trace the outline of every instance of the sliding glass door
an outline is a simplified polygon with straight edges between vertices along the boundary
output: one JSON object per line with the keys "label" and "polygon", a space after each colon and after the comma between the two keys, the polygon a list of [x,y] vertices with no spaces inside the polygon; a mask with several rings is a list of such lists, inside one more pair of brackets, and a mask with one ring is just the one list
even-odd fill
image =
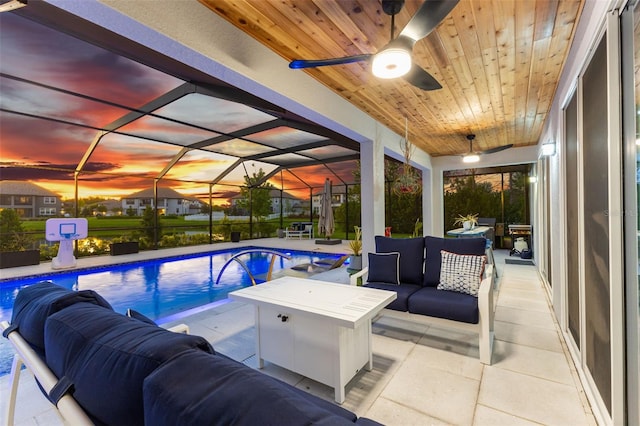
{"label": "sliding glass door", "polygon": [[627,352],[626,379],[627,401],[627,424],[640,424],[640,264],[639,252],[640,240],[640,161],[640,1],[635,0],[630,2],[621,15],[622,83],[624,159],[625,171],[625,247],[626,259],[625,276],[626,344]]}

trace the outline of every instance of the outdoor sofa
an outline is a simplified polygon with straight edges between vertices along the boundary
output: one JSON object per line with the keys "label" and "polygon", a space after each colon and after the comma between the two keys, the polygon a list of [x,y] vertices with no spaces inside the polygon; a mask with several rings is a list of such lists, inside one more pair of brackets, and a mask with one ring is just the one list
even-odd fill
{"label": "outdoor sofa", "polygon": [[486,264],[485,252],[487,245],[486,238],[471,238],[449,239],[430,236],[416,238],[398,239],[375,236],[376,253],[368,253],[369,266],[351,276],[351,284],[356,286],[361,279],[364,286],[397,292],[397,298],[382,311],[387,315],[424,322],[432,325],[469,331],[478,334],[480,362],[491,365],[494,330],[493,290],[494,286],[493,264]]}
{"label": "outdoor sofa", "polygon": [[358,418],[354,413],[262,373],[216,352],[204,338],[165,330],[135,311],[128,316],[114,312],[109,303],[93,291],[71,291],[46,281],[21,289],[15,301],[11,325],[2,322],[3,335],[9,339],[16,351],[13,368],[7,424],[12,425],[20,365],[23,361],[37,378],[42,390],[68,424],[145,425],[201,425],[205,424],[268,425],[304,425],[379,424],[366,418]]}

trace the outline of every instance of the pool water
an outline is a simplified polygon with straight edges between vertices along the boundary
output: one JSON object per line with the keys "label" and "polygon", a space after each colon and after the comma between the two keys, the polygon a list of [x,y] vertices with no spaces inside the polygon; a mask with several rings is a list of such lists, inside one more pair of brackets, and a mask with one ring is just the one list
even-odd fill
{"label": "pool water", "polygon": [[[213,303],[224,303],[229,292],[251,285],[250,277],[238,262],[232,261],[218,278],[221,270],[227,261],[235,254],[253,247],[246,247],[236,250],[212,252],[195,255],[167,258],[77,271],[57,272],[44,276],[36,276],[23,279],[0,282],[0,320],[10,321],[13,303],[18,292],[22,288],[46,280],[69,289],[78,290],[90,289],[96,291],[112,305],[115,311],[123,313],[131,308],[160,323],[168,321],[183,312],[204,307]],[[283,254],[291,255],[291,260],[276,256],[273,272],[299,264],[313,262],[323,259],[341,257],[335,254],[281,250]],[[240,258],[250,270],[258,283],[264,282],[273,255],[266,253],[244,254]],[[0,339],[0,376],[9,373],[13,353],[6,339]]]}

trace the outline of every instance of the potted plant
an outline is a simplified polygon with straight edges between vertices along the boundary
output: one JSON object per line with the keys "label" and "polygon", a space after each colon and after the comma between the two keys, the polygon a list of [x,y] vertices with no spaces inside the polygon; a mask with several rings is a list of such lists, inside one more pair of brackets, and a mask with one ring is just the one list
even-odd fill
{"label": "potted plant", "polygon": [[349,241],[349,246],[352,252],[349,261],[349,268],[355,270],[362,270],[362,248],[361,231],[361,227],[357,226],[354,226],[355,231],[355,235],[354,239]]}
{"label": "potted plant", "polygon": [[454,225],[461,225],[465,231],[473,229],[478,223],[478,218],[479,214],[475,214],[459,215],[457,219],[454,221]]}
{"label": "potted plant", "polygon": [[15,210],[9,209],[3,209],[0,213],[0,268],[8,268],[13,267],[35,265],[40,263],[40,251],[37,249],[31,249],[33,242],[31,238],[25,234],[19,215]]}

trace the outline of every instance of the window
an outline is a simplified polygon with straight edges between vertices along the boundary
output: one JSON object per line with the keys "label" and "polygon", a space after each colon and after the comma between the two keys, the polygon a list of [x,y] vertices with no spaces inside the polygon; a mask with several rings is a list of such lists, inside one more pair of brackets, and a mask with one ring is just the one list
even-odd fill
{"label": "window", "polygon": [[57,202],[57,201],[56,197],[43,197],[43,204],[56,204]]}
{"label": "window", "polygon": [[32,197],[30,196],[15,196],[15,197],[14,201],[16,205],[25,205],[32,204]]}
{"label": "window", "polygon": [[56,210],[55,208],[45,207],[41,207],[39,210],[39,215],[42,216],[53,216],[56,214]]}

